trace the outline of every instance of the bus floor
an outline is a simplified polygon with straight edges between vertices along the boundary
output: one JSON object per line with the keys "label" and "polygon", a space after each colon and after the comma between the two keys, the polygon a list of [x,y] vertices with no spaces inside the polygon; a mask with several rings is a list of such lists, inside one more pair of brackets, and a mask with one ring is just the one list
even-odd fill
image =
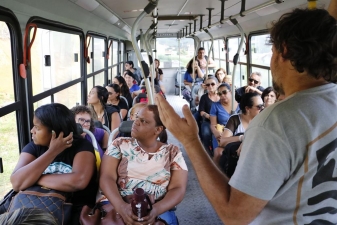
{"label": "bus floor", "polygon": [[[215,211],[207,199],[203,192],[201,188],[194,170],[192,166],[191,162],[184,149],[181,143],[168,131],[168,143],[171,143],[177,146],[181,149],[187,165],[189,171],[188,174],[188,181],[187,188],[185,196],[183,200],[177,207],[176,214],[178,218],[180,225],[191,225],[189,224],[198,225],[218,225],[223,224],[217,215]],[[167,97],[168,102],[172,105],[177,113],[181,116],[183,116],[182,111],[182,106],[188,102],[181,97],[171,95]]]}

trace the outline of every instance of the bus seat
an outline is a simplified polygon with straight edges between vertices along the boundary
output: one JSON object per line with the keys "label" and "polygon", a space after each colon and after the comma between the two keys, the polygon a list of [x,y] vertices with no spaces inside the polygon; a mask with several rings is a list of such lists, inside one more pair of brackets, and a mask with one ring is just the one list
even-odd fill
{"label": "bus seat", "polygon": [[109,136],[108,143],[109,146],[113,140],[113,137],[118,133],[131,133],[131,131],[132,125],[134,121],[124,121],[122,122],[121,122],[120,126],[112,131]]}
{"label": "bus seat", "polygon": [[126,98],[125,97],[120,95],[120,97],[119,95],[120,99],[123,99],[126,103],[129,110],[130,108],[130,107]]}
{"label": "bus seat", "polygon": [[97,128],[105,129],[103,127],[103,125],[100,121],[96,120],[94,120],[94,126]]}
{"label": "bus seat", "polygon": [[[181,83],[181,89],[182,91],[185,87],[184,82],[184,75],[186,71],[186,70],[187,69],[183,68],[185,70],[177,70],[176,74],[175,83],[175,95],[179,95],[179,87]],[[179,82],[179,77],[181,73],[181,78]],[[177,92],[178,90],[178,94]]]}
{"label": "bus seat", "polygon": [[90,136],[91,140],[92,140],[92,144],[94,148],[95,153],[96,163],[97,171],[99,171],[100,166],[101,162],[101,158],[100,154],[98,150],[98,144],[96,139],[93,133],[90,131],[86,129],[85,129],[80,125],[82,124],[77,123],[77,129],[79,134],[85,133]]}

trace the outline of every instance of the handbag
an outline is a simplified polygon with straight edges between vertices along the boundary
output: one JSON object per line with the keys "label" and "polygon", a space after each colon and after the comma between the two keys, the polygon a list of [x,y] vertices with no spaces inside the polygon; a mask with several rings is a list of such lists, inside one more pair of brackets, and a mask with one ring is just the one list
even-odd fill
{"label": "handbag", "polygon": [[[125,224],[122,217],[117,213],[115,209],[111,203],[103,204],[99,202],[92,208],[86,205],[83,207],[80,216],[80,224],[83,225],[125,225]],[[156,218],[156,222],[152,225],[167,225],[167,223],[163,220],[159,218]]]}
{"label": "handbag", "polygon": [[13,190],[10,190],[4,197],[2,201],[1,199],[0,206],[0,215],[8,211],[8,209],[10,205],[12,198],[18,193],[16,192],[12,189]]}
{"label": "handbag", "polygon": [[39,208],[45,210],[53,215],[59,225],[67,224],[71,216],[72,204],[66,202],[67,196],[69,193],[62,192],[60,191],[54,190],[39,186],[32,186],[23,191],[18,192],[13,199],[9,207],[8,212],[12,212],[20,208]]}

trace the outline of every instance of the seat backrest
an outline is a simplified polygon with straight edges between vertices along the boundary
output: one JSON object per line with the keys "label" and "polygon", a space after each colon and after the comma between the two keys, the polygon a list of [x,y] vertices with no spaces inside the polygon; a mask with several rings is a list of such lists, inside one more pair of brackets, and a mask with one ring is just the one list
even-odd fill
{"label": "seat backrest", "polygon": [[101,158],[100,154],[98,150],[98,144],[96,139],[93,133],[92,132],[88,130],[83,128],[80,123],[75,124],[77,125],[77,130],[79,134],[85,133],[90,136],[92,142],[91,142],[93,146],[95,151],[96,163],[97,171],[99,171],[100,166],[101,162]]}
{"label": "seat backrest", "polygon": [[130,108],[130,107],[126,98],[125,97],[120,95],[120,97],[119,95],[120,99],[123,99],[126,103],[129,110]]}
{"label": "seat backrest", "polygon": [[134,121],[125,121],[121,122],[120,126],[112,131],[109,136],[108,143],[109,146],[113,140],[113,137],[118,133],[131,133],[131,129]]}
{"label": "seat backrest", "polygon": [[[176,86],[179,86],[180,83],[182,87],[186,86],[184,84],[184,77],[186,70],[177,70],[176,74],[175,83]],[[181,78],[180,76],[181,73]]]}

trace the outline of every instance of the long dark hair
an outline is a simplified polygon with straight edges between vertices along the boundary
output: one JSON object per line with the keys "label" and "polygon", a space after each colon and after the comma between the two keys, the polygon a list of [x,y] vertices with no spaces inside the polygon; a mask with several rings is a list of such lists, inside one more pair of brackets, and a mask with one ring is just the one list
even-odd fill
{"label": "long dark hair", "polygon": [[104,106],[106,105],[108,98],[109,95],[107,89],[101,86],[94,86],[95,90],[96,89],[98,100],[99,98],[100,103]]}
{"label": "long dark hair", "polygon": [[117,100],[120,100],[120,95],[121,89],[119,85],[115,84],[110,84],[107,86],[113,88],[116,93],[118,93]]}
{"label": "long dark hair", "polygon": [[[190,75],[191,74],[193,73],[193,69],[194,65],[192,65],[193,63],[193,59],[191,59],[188,64],[187,67],[187,71]],[[200,66],[200,61],[196,59],[194,60],[197,61],[199,66]]]}
{"label": "long dark hair", "polygon": [[248,92],[250,93],[246,93],[242,95],[241,99],[240,104],[239,106],[243,114],[247,114],[246,107],[250,108],[254,105],[253,98],[253,97],[260,96],[259,94],[255,92],[252,93]]}
{"label": "long dark hair", "polygon": [[47,127],[50,132],[55,131],[57,137],[59,136],[60,132],[63,132],[64,137],[68,136],[72,131],[73,133],[74,140],[76,138],[81,138],[79,134],[78,133],[77,126],[75,120],[74,114],[65,106],[59,103],[53,103],[49,104],[43,105],[36,109],[34,114],[36,118],[38,118],[45,127]]}
{"label": "long dark hair", "polygon": [[162,126],[163,128],[162,132],[159,135],[160,142],[165,143],[167,143],[168,138],[166,130],[166,127],[165,127],[160,119],[159,115],[158,106],[156,105],[147,105],[146,108],[154,114],[154,119],[156,123],[156,126]]}
{"label": "long dark hair", "polygon": [[120,88],[120,92],[123,97],[124,95],[124,97],[129,95],[130,93],[129,88],[126,83],[125,79],[121,76],[115,76],[115,77],[121,85]]}

